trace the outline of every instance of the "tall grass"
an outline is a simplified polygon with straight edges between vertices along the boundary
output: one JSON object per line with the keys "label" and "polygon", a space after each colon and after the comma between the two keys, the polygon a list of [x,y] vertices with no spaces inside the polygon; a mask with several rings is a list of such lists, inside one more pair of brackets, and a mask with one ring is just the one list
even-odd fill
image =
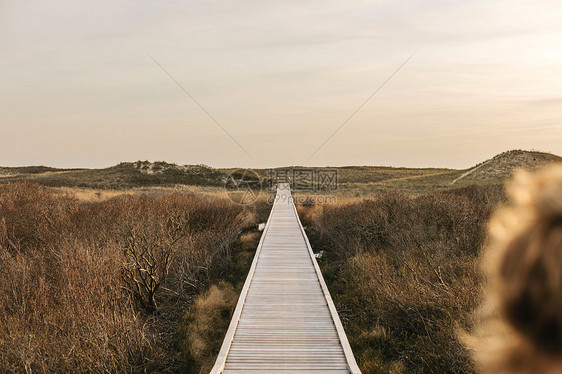
{"label": "tall grass", "polygon": [[364,373],[410,373],[473,372],[473,367],[466,349],[459,343],[457,329],[470,327],[470,313],[479,297],[478,255],[485,240],[485,225],[493,208],[504,198],[501,187],[472,187],[414,197],[398,192],[380,193],[376,198],[356,201],[334,206],[298,207],[316,250],[325,250],[321,266],[346,329],[359,365]]}
{"label": "tall grass", "polygon": [[241,231],[256,223],[255,207],[244,208],[221,199],[185,194],[173,194],[149,197],[120,196],[103,202],[85,204],[68,195],[53,193],[43,187],[31,183],[19,182],[0,186],[0,348],[0,372],[52,373],[83,372],[177,372],[189,364],[177,342],[182,340],[184,317],[193,300],[232,268],[231,246]]}

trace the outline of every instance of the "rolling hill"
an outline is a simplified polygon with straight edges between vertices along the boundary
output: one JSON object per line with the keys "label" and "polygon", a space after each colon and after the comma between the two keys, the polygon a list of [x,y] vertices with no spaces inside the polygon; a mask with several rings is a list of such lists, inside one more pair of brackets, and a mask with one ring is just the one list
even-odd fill
{"label": "rolling hill", "polygon": [[375,184],[373,188],[377,187],[382,190],[391,189],[396,189],[414,192],[425,192],[438,189],[444,189],[479,184],[491,185],[504,183],[513,173],[516,169],[534,170],[553,162],[562,162],[562,157],[549,153],[533,151],[515,150],[510,150],[497,155],[472,167],[462,170],[448,170],[440,171],[430,174],[401,178],[389,179]]}
{"label": "rolling hill", "polygon": [[[533,170],[552,162],[562,162],[562,157],[548,153],[534,151],[512,150],[497,155],[492,158],[470,168],[462,170],[439,168],[400,168],[377,166],[347,166],[329,169],[337,169],[339,193],[357,195],[367,195],[375,191],[395,189],[411,192],[422,192],[476,184],[501,184],[517,169]],[[165,186],[182,185],[223,187],[229,175],[237,169],[217,169],[203,165],[179,165],[163,162],[136,161],[138,162],[124,162],[111,167],[100,169],[61,169],[42,166],[14,167],[0,167],[0,183],[16,180],[27,180],[53,187],[76,187],[100,189],[124,189],[138,187]],[[270,175],[270,169],[256,169],[254,170],[266,183]],[[276,170],[291,168],[276,168]]]}
{"label": "rolling hill", "polygon": [[548,153],[532,151],[512,150],[500,154],[490,159],[479,164],[468,170],[451,182],[451,184],[481,184],[500,183],[511,176],[516,169],[523,169],[531,171],[542,167],[550,163],[562,161],[562,157]]}
{"label": "rolling hill", "polygon": [[27,180],[53,187],[79,187],[101,189],[122,189],[140,187],[181,185],[214,186],[222,186],[225,173],[204,165],[190,165],[180,166],[163,162],[136,161],[138,162],[124,162],[108,168],[98,169],[57,169],[40,166],[36,167],[0,168],[0,182],[15,180]]}

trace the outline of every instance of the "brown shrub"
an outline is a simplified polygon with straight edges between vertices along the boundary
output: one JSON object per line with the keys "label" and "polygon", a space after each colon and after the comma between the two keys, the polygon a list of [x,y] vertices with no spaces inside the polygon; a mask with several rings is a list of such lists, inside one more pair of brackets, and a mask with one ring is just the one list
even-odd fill
{"label": "brown shrub", "polygon": [[[5,275],[0,285],[0,372],[148,372],[153,371],[174,372],[184,365],[185,358],[180,356],[174,345],[183,316],[193,297],[226,272],[231,262],[230,246],[243,228],[255,220],[255,212],[220,199],[184,194],[133,197],[124,196],[93,204],[83,204],[65,195],[50,193],[46,188],[25,182],[0,185],[0,274]],[[151,283],[145,289],[137,287],[138,274],[147,275]]]}
{"label": "brown shrub", "polygon": [[497,211],[489,225],[491,239],[482,263],[487,281],[484,285],[486,300],[476,315],[477,327],[469,344],[475,351],[475,357],[483,373],[560,373],[562,367],[562,164],[556,164],[534,173],[520,172],[508,186],[510,204]]}
{"label": "brown shrub", "polygon": [[469,372],[473,370],[468,351],[458,342],[456,328],[469,326],[469,314],[479,297],[479,275],[477,269],[477,257],[485,238],[485,226],[491,210],[502,198],[501,189],[494,187],[471,187],[458,190],[414,196],[398,192],[381,193],[374,198],[341,205],[317,207],[303,214],[316,250],[324,249],[326,254],[321,261],[321,266],[345,326],[360,367],[365,372],[398,372],[403,369],[408,372]]}
{"label": "brown shrub", "polygon": [[53,243],[72,230],[73,222],[67,218],[77,207],[77,200],[67,195],[57,195],[49,193],[46,188],[29,182],[19,182],[0,185],[0,244],[13,250],[18,249],[32,250]]}
{"label": "brown shrub", "polygon": [[0,248],[0,274],[7,274],[0,287],[0,334],[2,342],[0,349],[0,367],[3,372],[97,372],[136,371],[141,364],[140,358],[154,358],[156,352],[152,351],[146,329],[134,308],[130,298],[120,285],[120,252],[114,248],[86,247],[79,243],[67,242],[40,251],[11,253],[5,248]]}

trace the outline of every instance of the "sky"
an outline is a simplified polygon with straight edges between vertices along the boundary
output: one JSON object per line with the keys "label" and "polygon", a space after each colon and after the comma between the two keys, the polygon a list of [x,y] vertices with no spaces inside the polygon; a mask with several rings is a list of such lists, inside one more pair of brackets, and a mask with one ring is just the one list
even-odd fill
{"label": "sky", "polygon": [[147,160],[226,167],[242,167],[374,165],[465,168],[509,149],[541,150],[562,155],[562,3],[558,0],[461,1],[441,0],[398,1],[272,0],[229,1],[67,0],[0,0],[0,166],[43,165],[62,167],[107,167],[123,161]]}

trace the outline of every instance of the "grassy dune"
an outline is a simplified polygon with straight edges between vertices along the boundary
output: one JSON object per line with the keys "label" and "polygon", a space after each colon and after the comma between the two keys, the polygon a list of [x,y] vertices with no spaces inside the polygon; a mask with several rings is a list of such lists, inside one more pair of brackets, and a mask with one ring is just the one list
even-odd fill
{"label": "grassy dune", "polygon": [[[550,162],[562,160],[559,156],[546,153],[515,150],[502,153],[473,167],[463,170],[436,168],[415,168],[372,166],[351,166],[332,168],[338,171],[338,189],[335,193],[341,196],[369,196],[379,191],[398,190],[411,193],[422,193],[475,184],[502,184],[516,168],[536,169]],[[42,166],[9,168],[0,166],[0,183],[17,180],[29,180],[48,186],[86,189],[127,191],[133,189],[145,189],[154,187],[167,188],[175,188],[187,186],[219,190],[227,184],[229,175],[241,176],[244,169],[216,169],[203,165],[179,165],[162,162],[137,161],[121,163],[112,167],[101,169],[59,169]],[[302,167],[289,167],[272,169],[252,169],[262,180],[262,185],[267,188],[271,183],[272,171],[297,169]],[[255,188],[260,184],[256,179]],[[246,177],[253,175],[247,172]]]}
{"label": "grassy dune", "polygon": [[125,162],[112,167],[101,169],[56,169],[43,167],[13,168],[0,168],[0,180],[8,181],[25,179],[48,186],[59,187],[78,187],[100,189],[127,189],[137,187],[185,185],[212,186],[222,186],[223,173],[215,169],[202,165],[196,165],[180,166],[163,162],[151,163],[147,161],[138,161],[133,163]]}

